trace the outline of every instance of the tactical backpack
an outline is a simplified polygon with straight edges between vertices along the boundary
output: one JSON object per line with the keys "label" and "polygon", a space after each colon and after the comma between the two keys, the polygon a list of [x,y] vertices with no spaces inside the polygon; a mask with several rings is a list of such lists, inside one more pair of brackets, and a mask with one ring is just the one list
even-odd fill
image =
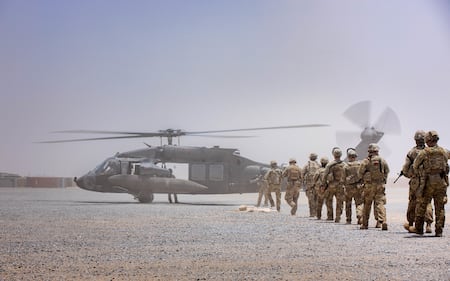
{"label": "tactical backpack", "polygon": [[295,166],[291,166],[293,167],[289,168],[288,180],[291,181],[296,181],[300,179],[301,177],[301,172],[299,168]]}
{"label": "tactical backpack", "polygon": [[437,174],[446,173],[447,171],[447,160],[443,151],[440,149],[436,147],[428,147],[424,149],[426,157],[425,158],[423,164],[424,164],[425,172],[428,174]]}
{"label": "tactical backpack", "polygon": [[375,182],[384,182],[385,180],[385,169],[382,158],[378,156],[373,156],[366,159],[368,160],[368,164],[366,168],[366,171],[363,176],[364,182],[368,183]]}
{"label": "tactical backpack", "polygon": [[280,175],[278,171],[273,169],[269,171],[269,173],[268,180],[269,184],[273,184],[277,185],[281,183],[280,179]]}

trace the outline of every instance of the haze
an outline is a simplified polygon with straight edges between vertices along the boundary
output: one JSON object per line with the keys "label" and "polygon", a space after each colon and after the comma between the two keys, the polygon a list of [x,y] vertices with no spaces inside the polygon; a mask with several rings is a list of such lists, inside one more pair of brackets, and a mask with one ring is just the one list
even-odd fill
{"label": "haze", "polygon": [[[359,0],[337,1],[202,1],[198,0],[186,1],[26,1],[0,0],[0,89],[2,106],[0,112],[0,171],[37,176],[80,176],[114,153],[145,147],[143,142],[153,145],[161,144],[159,139],[140,139],[54,144],[36,144],[40,141],[92,136],[49,133],[60,130],[156,131],[170,128],[190,131],[232,129],[316,123],[330,124],[331,127],[238,133],[256,138],[228,139],[193,137],[180,138],[181,145],[213,146],[239,148],[242,155],[257,161],[268,162],[273,159],[281,163],[294,156],[302,166],[311,152],[331,158],[331,148],[337,145],[335,133],[340,130],[360,132],[357,127],[341,115],[353,103],[370,99],[374,106],[372,121],[389,105],[397,114],[402,124],[401,134],[384,136],[381,154],[390,151],[386,157],[393,173],[400,171],[407,151],[413,146],[413,134],[417,129],[436,130],[440,133],[440,145],[450,148],[450,135],[447,118],[450,83],[449,5],[447,1],[363,1]],[[358,139],[346,146],[356,146]]]}

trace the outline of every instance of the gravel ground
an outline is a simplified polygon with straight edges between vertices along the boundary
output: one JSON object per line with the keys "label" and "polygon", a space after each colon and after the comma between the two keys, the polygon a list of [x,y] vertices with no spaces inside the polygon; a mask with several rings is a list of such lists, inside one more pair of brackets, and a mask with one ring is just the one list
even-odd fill
{"label": "gravel ground", "polygon": [[362,230],[354,223],[350,225],[317,220],[307,217],[306,196],[301,192],[299,213],[290,217],[288,204],[282,202],[282,212],[238,212],[239,205],[252,205],[256,200],[257,194],[229,195],[179,195],[180,204],[167,204],[167,195],[156,195],[153,204],[138,204],[127,194],[105,194],[86,191],[76,188],[54,189],[0,188],[0,280],[319,280],[450,280],[450,231],[448,214],[443,238],[435,238],[434,233],[420,237],[403,231],[407,201],[407,188],[388,187],[388,201],[387,208],[389,231],[382,231],[373,227],[375,222],[371,220],[369,230]]}

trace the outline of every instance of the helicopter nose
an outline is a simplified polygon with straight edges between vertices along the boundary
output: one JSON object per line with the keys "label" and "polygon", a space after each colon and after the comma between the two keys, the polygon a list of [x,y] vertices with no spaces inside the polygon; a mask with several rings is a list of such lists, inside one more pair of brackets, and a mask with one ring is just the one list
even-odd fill
{"label": "helicopter nose", "polygon": [[84,176],[77,178],[78,177],[74,177],[73,181],[75,182],[77,186],[83,189],[85,189],[85,184],[84,182],[85,176]]}

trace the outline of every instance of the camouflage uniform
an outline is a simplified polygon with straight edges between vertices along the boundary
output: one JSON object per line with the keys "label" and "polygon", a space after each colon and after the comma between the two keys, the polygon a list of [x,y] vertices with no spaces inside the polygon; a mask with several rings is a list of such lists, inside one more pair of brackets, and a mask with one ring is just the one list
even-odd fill
{"label": "camouflage uniform", "polygon": [[277,211],[280,211],[281,199],[281,180],[282,172],[278,167],[277,169],[277,164],[275,161],[271,161],[271,168],[266,174],[264,177],[268,185],[268,191],[266,196],[268,199],[271,205],[271,207],[274,207],[274,201],[271,194],[273,192],[275,192],[276,198],[276,207]]}
{"label": "camouflage uniform", "polygon": [[310,217],[314,217],[316,216],[316,212],[317,206],[316,207],[317,199],[317,195],[316,191],[314,187],[314,176],[316,172],[320,167],[319,163],[316,161],[317,157],[317,154],[313,153],[310,154],[310,159],[304,167],[303,170],[303,182],[306,188],[305,191],[306,195],[308,199],[308,203],[309,207]]}
{"label": "camouflage uniform", "polygon": [[321,219],[322,210],[324,202],[324,200],[328,193],[325,189],[323,178],[325,170],[325,168],[328,163],[328,159],[324,157],[320,159],[321,165],[321,166],[316,172],[314,175],[313,181],[317,196],[316,209],[316,213],[317,219]]}
{"label": "camouflage uniform", "polygon": [[340,222],[341,217],[343,209],[344,194],[345,174],[345,168],[346,164],[340,158],[342,155],[342,151],[338,148],[334,148],[332,152],[334,159],[332,162],[328,163],[325,169],[324,175],[325,187],[328,193],[326,198],[327,214],[327,220],[333,220],[333,197],[337,198],[336,199],[336,213],[335,222]]}
{"label": "camouflage uniform", "polygon": [[362,224],[363,202],[361,191],[361,184],[358,175],[359,170],[361,163],[356,160],[357,156],[355,149],[347,149],[347,155],[348,161],[345,170],[345,199],[346,217],[346,221],[349,225],[352,219],[352,201],[355,201],[356,212],[358,224]]}
{"label": "camouflage uniform", "polygon": [[378,155],[379,147],[375,144],[370,144],[368,150],[369,154],[368,158],[362,160],[358,175],[362,178],[364,185],[363,189],[364,195],[364,202],[363,219],[361,229],[368,229],[368,224],[372,202],[374,202],[378,218],[377,224],[381,224],[383,230],[387,230],[386,211],[385,206],[386,202],[385,189],[385,185],[389,171],[389,167],[386,161]]}
{"label": "camouflage uniform", "polygon": [[291,215],[295,215],[297,210],[301,179],[302,175],[301,170],[296,164],[296,160],[290,158],[289,165],[283,172],[282,176],[287,178],[287,186],[285,195],[285,199],[287,203],[291,206]]}
{"label": "camouflage uniform", "polygon": [[445,221],[445,210],[444,205],[448,183],[448,173],[449,171],[447,151],[437,145],[439,138],[437,132],[431,131],[426,134],[425,139],[427,147],[420,151],[413,163],[413,167],[416,174],[419,170],[421,165],[423,165],[424,185],[420,184],[417,193],[418,208],[416,213],[415,228],[417,234],[422,235],[423,233],[423,224],[427,206],[433,198],[435,209],[435,216],[436,220],[435,227],[435,234],[437,237],[441,237]]}
{"label": "camouflage uniform", "polygon": [[263,195],[264,197],[264,206],[268,206],[268,196],[267,198],[268,185],[263,175],[259,175],[259,176],[255,178],[252,182],[256,182],[257,185],[259,189],[258,190],[258,197],[256,206],[259,207],[260,207]]}
{"label": "camouflage uniform", "polygon": [[[416,131],[414,138],[416,142],[416,146],[411,149],[407,154],[404,164],[401,171],[404,176],[410,179],[409,182],[409,199],[406,216],[407,218],[407,223],[404,224],[405,229],[410,232],[414,232],[411,228],[413,225],[416,217],[417,197],[416,193],[419,186],[420,181],[421,177],[423,180],[423,169],[419,169],[419,173],[415,173],[413,167],[413,163],[420,151],[424,149],[425,145],[425,131]],[[425,215],[425,220],[427,224],[426,231],[427,229],[427,233],[431,233],[431,224],[433,221],[433,211],[431,203],[427,205],[427,209]]]}

